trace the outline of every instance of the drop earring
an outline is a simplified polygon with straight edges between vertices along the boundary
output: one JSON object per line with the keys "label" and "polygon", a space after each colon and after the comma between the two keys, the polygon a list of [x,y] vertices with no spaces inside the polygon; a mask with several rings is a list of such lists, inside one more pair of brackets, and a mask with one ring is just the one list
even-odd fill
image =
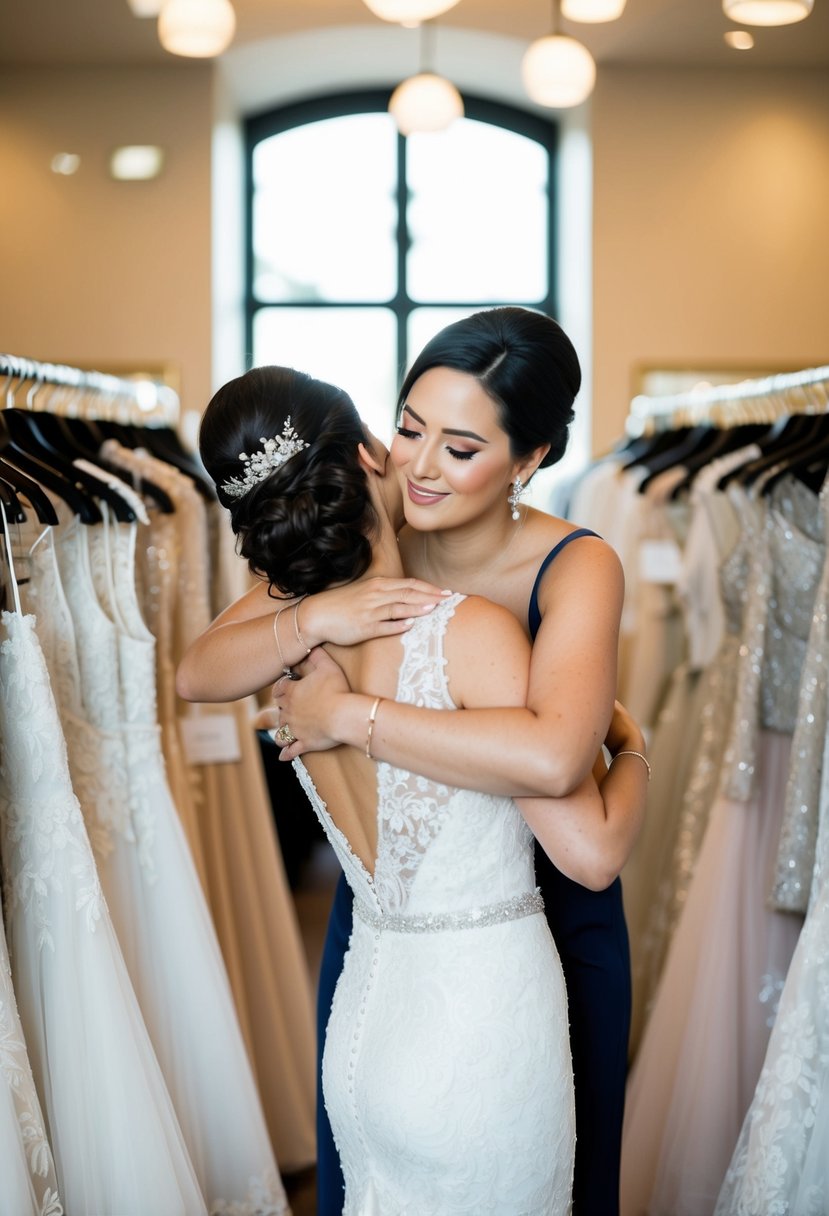
{"label": "drop earring", "polygon": [[520,513],[518,509],[521,498],[526,488],[520,477],[516,476],[513,485],[513,492],[508,498],[508,503],[511,509],[512,519],[517,522],[520,518]]}

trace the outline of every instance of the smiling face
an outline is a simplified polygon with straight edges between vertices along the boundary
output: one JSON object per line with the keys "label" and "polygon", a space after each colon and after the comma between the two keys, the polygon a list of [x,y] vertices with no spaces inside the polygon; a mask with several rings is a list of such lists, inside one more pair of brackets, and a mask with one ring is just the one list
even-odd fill
{"label": "smiling face", "polygon": [[526,462],[512,456],[509,438],[500,424],[496,405],[474,376],[443,367],[432,368],[422,374],[412,387],[399,415],[397,432],[391,447],[391,457],[400,478],[406,522],[418,530],[442,530],[484,520],[489,516],[501,522],[508,517],[507,497],[516,474],[526,470]]}

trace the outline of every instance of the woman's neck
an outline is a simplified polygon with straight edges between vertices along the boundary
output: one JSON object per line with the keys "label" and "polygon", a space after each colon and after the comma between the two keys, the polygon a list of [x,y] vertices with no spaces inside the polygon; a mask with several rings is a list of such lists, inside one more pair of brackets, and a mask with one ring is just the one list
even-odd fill
{"label": "woman's neck", "polygon": [[422,576],[442,586],[473,586],[483,571],[495,571],[505,568],[517,554],[518,542],[524,529],[529,508],[522,506],[520,521],[513,521],[505,511],[503,519],[485,518],[473,521],[466,526],[445,531],[426,531],[416,534],[410,529],[407,538],[408,543],[415,551],[419,548],[425,571]]}

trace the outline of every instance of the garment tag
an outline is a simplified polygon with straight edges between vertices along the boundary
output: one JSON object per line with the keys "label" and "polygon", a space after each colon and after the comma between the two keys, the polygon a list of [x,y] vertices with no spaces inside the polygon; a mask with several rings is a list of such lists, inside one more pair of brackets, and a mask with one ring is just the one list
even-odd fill
{"label": "garment tag", "polygon": [[682,554],[678,545],[674,540],[667,539],[663,540],[643,540],[639,548],[639,568],[640,578],[646,582],[661,584],[675,584],[680,577],[682,570]]}
{"label": "garment tag", "polygon": [[181,733],[187,762],[192,765],[235,762],[242,759],[236,720],[232,714],[209,714],[180,717]]}

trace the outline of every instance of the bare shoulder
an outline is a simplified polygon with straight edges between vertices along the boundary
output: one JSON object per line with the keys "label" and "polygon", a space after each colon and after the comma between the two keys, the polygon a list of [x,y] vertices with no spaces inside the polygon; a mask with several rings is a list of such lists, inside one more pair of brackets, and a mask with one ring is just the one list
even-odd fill
{"label": "bare shoulder", "polygon": [[[600,595],[617,599],[624,594],[624,577],[621,562],[615,550],[603,538],[593,535],[580,535],[564,545],[544,572],[539,589],[539,600],[543,615],[545,605],[553,603],[561,592],[568,592],[575,586],[580,587],[583,593],[593,596]],[[569,525],[559,539],[564,540],[578,530],[577,525]]]}
{"label": "bare shoulder", "polygon": [[471,707],[483,705],[523,705],[525,701],[531,645],[515,617],[509,610],[482,597],[473,595],[465,598],[457,606],[446,630],[445,649],[448,676],[453,699],[457,705]]}

